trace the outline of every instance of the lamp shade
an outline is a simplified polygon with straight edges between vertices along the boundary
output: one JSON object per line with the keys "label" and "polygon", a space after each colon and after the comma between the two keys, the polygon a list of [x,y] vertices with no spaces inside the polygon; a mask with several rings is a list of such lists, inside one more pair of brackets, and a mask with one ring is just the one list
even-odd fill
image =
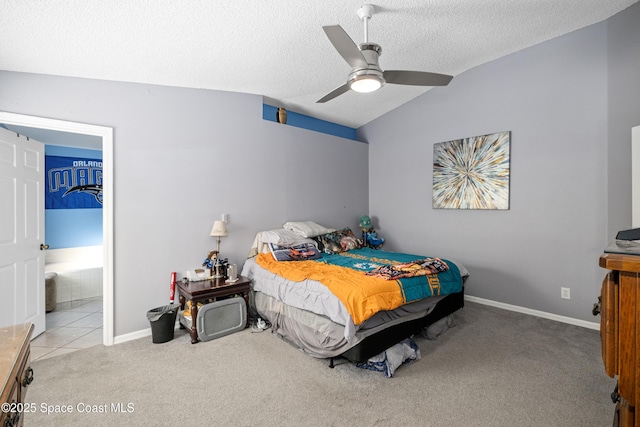
{"label": "lamp shade", "polygon": [[215,221],[213,225],[213,227],[211,231],[210,236],[219,237],[223,237],[228,236],[227,228],[226,227],[226,223],[223,221]]}

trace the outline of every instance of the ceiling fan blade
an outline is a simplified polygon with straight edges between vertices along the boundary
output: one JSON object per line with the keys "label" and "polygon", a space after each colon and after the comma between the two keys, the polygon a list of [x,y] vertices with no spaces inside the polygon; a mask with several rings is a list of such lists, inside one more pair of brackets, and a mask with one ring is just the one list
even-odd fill
{"label": "ceiling fan blade", "polygon": [[324,31],[334,47],[338,52],[352,68],[367,68],[368,64],[365,58],[358,47],[340,25],[334,25],[332,26],[323,26]]}
{"label": "ceiling fan blade", "polygon": [[348,84],[345,83],[332,91],[328,94],[321,98],[320,100],[316,101],[316,103],[324,103],[350,90]]}
{"label": "ceiling fan blade", "polygon": [[386,70],[383,74],[386,83],[405,85],[430,86],[446,86],[452,80],[453,76],[427,72],[396,70]]}

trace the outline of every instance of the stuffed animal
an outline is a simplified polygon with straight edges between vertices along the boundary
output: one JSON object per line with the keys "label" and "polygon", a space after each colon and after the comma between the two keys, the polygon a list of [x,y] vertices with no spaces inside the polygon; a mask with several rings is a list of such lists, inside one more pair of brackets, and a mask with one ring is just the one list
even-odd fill
{"label": "stuffed animal", "polygon": [[374,249],[378,249],[382,246],[384,242],[384,238],[380,237],[378,237],[376,231],[372,230],[365,233],[367,246],[368,246]]}
{"label": "stuffed animal", "polygon": [[364,215],[360,217],[360,227],[363,231],[367,231],[371,229],[372,228],[372,224],[370,216]]}
{"label": "stuffed animal", "polygon": [[366,215],[362,215],[360,219],[360,227],[362,231],[363,237],[363,242],[365,245],[374,249],[379,249],[384,242],[384,238],[378,237],[377,234],[372,226],[372,222],[370,217]]}
{"label": "stuffed animal", "polygon": [[202,265],[204,267],[211,269],[214,267],[218,258],[218,252],[214,250],[209,252],[206,259],[204,261]]}
{"label": "stuffed animal", "polygon": [[[220,259],[218,251],[213,250],[209,252],[207,256],[202,265],[210,270],[212,274],[220,274],[226,277],[227,270],[228,266],[228,258]],[[218,270],[214,269],[218,268]]]}

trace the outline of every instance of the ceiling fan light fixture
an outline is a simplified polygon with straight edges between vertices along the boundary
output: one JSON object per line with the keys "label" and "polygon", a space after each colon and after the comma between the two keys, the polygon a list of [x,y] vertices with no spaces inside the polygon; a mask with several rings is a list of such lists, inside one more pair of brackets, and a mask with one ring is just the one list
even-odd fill
{"label": "ceiling fan light fixture", "polygon": [[351,90],[362,93],[374,92],[386,84],[417,86],[446,86],[454,76],[428,72],[400,70],[382,70],[379,65],[379,58],[381,54],[381,48],[379,44],[368,42],[368,21],[375,11],[375,7],[371,5],[364,5],[357,12],[358,16],[364,23],[365,34],[364,43],[357,45],[341,26],[337,25],[323,26],[324,31],[333,46],[351,68],[351,72],[347,78],[347,82],[341,85],[318,100],[317,103],[324,103]]}
{"label": "ceiling fan light fixture", "polygon": [[376,91],[384,85],[385,81],[383,77],[375,74],[366,74],[362,75],[357,75],[350,78],[348,83],[351,90],[361,93],[367,93]]}

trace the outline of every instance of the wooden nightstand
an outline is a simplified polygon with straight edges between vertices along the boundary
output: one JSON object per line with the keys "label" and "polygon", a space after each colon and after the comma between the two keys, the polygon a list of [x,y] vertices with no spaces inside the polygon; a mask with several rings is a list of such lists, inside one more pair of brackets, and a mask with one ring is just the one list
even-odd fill
{"label": "wooden nightstand", "polygon": [[[191,320],[190,332],[192,345],[199,342],[195,319],[197,319],[198,309],[198,303],[239,294],[243,296],[247,307],[249,307],[249,301],[248,296],[250,288],[251,279],[242,276],[238,276],[238,280],[232,283],[225,282],[225,278],[183,283],[178,281],[177,285],[180,296],[179,298],[181,311],[185,309],[186,300],[191,301]],[[188,327],[181,322],[181,327]],[[246,326],[248,327],[248,317]]]}

